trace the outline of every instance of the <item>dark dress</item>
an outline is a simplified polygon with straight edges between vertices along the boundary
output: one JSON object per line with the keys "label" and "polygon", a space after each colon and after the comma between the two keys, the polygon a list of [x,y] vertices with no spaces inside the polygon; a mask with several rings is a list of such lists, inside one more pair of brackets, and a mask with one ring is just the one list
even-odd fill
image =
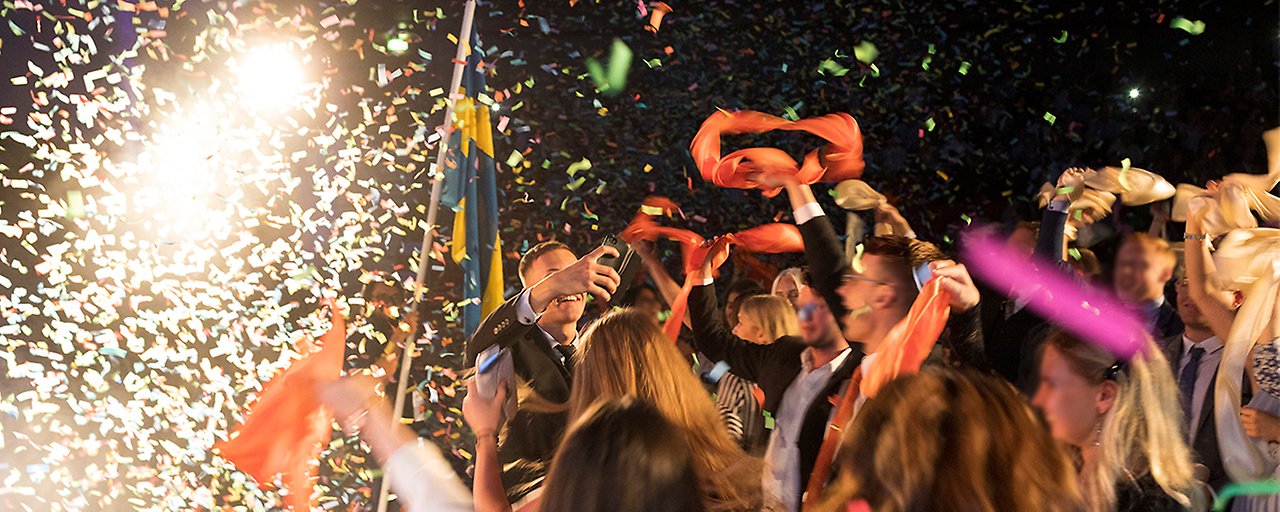
{"label": "dark dress", "polygon": [[1136,479],[1125,477],[1117,485],[1116,493],[1117,501],[1116,512],[1180,512],[1185,510],[1174,498],[1165,493],[1151,475],[1148,473]]}

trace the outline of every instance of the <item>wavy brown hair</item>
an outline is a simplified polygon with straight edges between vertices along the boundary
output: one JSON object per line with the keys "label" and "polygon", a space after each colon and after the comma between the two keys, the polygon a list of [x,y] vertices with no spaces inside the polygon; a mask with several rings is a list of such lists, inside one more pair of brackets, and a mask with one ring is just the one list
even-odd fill
{"label": "wavy brown hair", "polygon": [[711,398],[674,345],[653,322],[638,312],[624,309],[606,314],[587,329],[581,338],[569,404],[571,417],[578,418],[598,401],[631,396],[654,406],[669,421],[681,430],[691,451],[701,487],[706,496],[708,510],[754,510],[762,507],[761,463],[743,451],[727,433]]}
{"label": "wavy brown hair", "polygon": [[966,512],[1011,511],[1054,511],[1073,512],[1085,510],[1076,486],[1073,466],[1029,407],[1007,383],[970,371],[929,367],[920,373],[895,379],[863,407],[845,435],[836,459],[836,476],[816,509],[824,511],[844,511],[850,501],[865,500],[875,512],[944,510]]}

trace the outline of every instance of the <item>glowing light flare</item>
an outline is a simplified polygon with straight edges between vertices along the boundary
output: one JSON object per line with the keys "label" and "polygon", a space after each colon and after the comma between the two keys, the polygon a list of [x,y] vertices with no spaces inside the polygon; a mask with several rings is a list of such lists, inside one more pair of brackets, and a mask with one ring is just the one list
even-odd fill
{"label": "glowing light flare", "polygon": [[1137,88],[1132,88],[1128,93],[1128,97],[1131,99],[1137,99],[1141,96],[1141,91]]}
{"label": "glowing light flare", "polygon": [[259,109],[275,109],[286,108],[298,102],[306,84],[306,74],[301,64],[301,58],[288,44],[275,44],[252,48],[234,62],[233,70],[239,77],[239,93],[246,106]]}

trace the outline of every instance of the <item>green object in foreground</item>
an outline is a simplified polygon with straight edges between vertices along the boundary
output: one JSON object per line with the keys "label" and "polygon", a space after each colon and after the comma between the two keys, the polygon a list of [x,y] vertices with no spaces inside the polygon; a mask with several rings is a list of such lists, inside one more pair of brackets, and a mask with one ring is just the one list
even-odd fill
{"label": "green object in foreground", "polygon": [[1234,483],[1226,486],[1222,489],[1214,503],[1213,508],[1214,512],[1220,512],[1226,509],[1226,506],[1232,497],[1240,496],[1280,494],[1280,481],[1274,480],[1262,480],[1264,481],[1244,482]]}
{"label": "green object in foreground", "polygon": [[597,89],[607,96],[614,96],[621,93],[625,88],[627,77],[633,56],[632,50],[619,39],[614,39],[608,64],[607,72],[601,63],[594,59],[588,59],[586,63],[587,70]]}

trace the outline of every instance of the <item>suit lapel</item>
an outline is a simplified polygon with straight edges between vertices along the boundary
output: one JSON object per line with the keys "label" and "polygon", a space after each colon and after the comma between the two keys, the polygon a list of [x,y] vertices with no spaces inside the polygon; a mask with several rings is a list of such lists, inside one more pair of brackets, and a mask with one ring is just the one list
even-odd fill
{"label": "suit lapel", "polygon": [[528,338],[531,343],[536,346],[539,351],[544,354],[557,369],[564,378],[566,382],[571,382],[572,376],[567,367],[562,363],[560,354],[551,347],[551,342],[543,331],[535,325],[534,328],[529,331]]}

